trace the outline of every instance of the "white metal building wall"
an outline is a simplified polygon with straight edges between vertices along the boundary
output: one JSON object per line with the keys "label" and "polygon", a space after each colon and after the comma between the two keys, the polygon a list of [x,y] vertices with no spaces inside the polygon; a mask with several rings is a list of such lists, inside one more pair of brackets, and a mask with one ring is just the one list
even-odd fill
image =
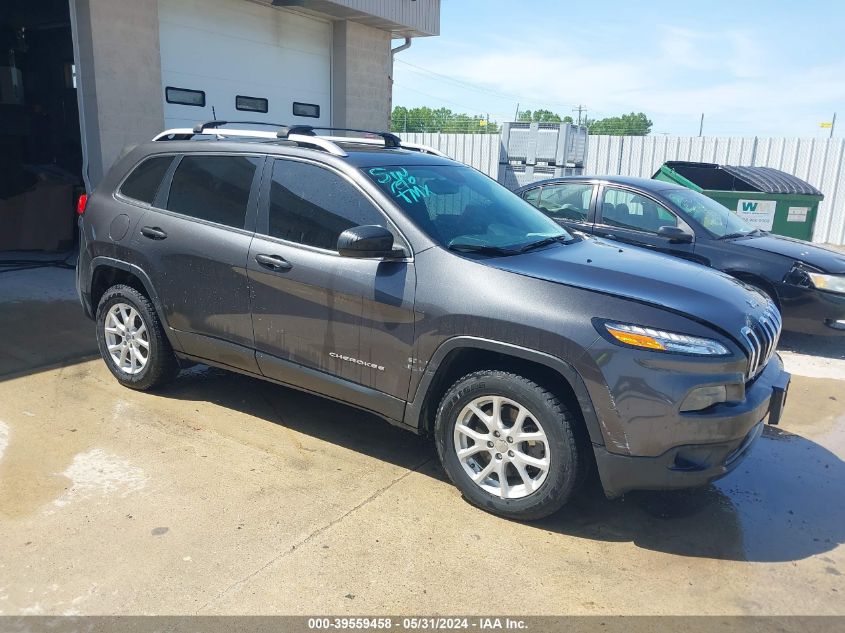
{"label": "white metal building wall", "polygon": [[[212,120],[212,105],[217,119],[265,121],[317,125],[331,125],[331,67],[332,23],[288,11],[241,0],[159,0],[158,9],[160,32],[161,68],[163,91],[168,86],[205,91],[205,107],[164,103],[165,127],[183,127],[201,120]],[[238,95],[268,99],[268,113],[235,110],[235,99]],[[297,117],[292,114],[293,101],[320,105],[320,118]]]}
{"label": "white metal building wall", "polygon": [[[678,160],[773,167],[802,178],[822,191],[825,198],[820,204],[814,235],[815,242],[845,245],[845,139],[756,138],[750,137],[674,137],[661,135],[641,137],[589,136],[586,173],[651,177],[665,161]],[[495,178],[498,172],[500,135],[469,134],[407,133],[400,136],[406,140],[429,145]]]}

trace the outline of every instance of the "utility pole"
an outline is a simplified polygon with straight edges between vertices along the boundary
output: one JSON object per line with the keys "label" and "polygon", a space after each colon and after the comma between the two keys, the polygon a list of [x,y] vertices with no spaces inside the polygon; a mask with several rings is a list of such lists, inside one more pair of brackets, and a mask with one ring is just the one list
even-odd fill
{"label": "utility pole", "polygon": [[517,102],[516,109],[516,113],[514,117],[514,120],[515,122],[519,120],[519,108],[520,104],[518,103]]}
{"label": "utility pole", "polygon": [[699,132],[698,136],[701,137],[703,133],[703,129],[704,113],[701,114],[700,123]]}
{"label": "utility pole", "polygon": [[829,138],[832,138],[834,133],[835,126],[836,120],[836,113],[834,112],[832,119]]}
{"label": "utility pole", "polygon": [[582,111],[584,114],[586,119],[586,114],[587,110],[585,106],[578,104],[580,105],[576,108],[572,108],[573,111],[577,111],[578,115],[578,124],[580,127],[582,120]]}

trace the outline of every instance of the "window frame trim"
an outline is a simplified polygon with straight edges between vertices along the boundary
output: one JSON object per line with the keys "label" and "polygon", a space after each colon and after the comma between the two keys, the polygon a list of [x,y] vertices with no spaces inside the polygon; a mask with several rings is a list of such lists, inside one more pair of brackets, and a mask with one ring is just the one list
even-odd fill
{"label": "window frame trim", "polygon": [[[237,94],[235,97],[235,109],[238,111],[261,113],[265,114],[269,113],[269,98]],[[238,99],[247,99],[260,100],[264,102],[265,106],[265,110],[258,110],[246,108],[242,108],[238,106]]]}
{"label": "window frame trim", "polygon": [[255,236],[284,245],[345,259],[338,251],[301,243],[275,236],[269,235],[270,192],[273,180],[272,175],[275,160],[293,161],[324,169],[339,176],[363,195],[363,196],[386,221],[399,237],[404,244],[401,245],[408,254],[406,257],[389,258],[373,258],[373,261],[383,261],[413,263],[415,254],[410,242],[405,234],[373,196],[345,173],[331,165],[317,161],[297,156],[268,155],[265,164],[259,195],[257,221],[255,231]]}
{"label": "window frame trim", "polygon": [[590,188],[590,197],[588,201],[585,215],[581,220],[565,219],[561,220],[567,222],[589,224],[595,224],[596,193],[598,188],[595,182],[576,180],[568,180],[564,181],[553,181],[542,184],[539,188],[541,190],[538,196],[538,202],[542,200],[543,194],[546,188],[569,186],[585,186]]}
{"label": "window frame trim", "polygon": [[694,230],[686,222],[683,217],[670,209],[661,201],[647,192],[615,183],[607,182],[600,185],[596,199],[594,225],[597,227],[603,227],[616,230],[620,229],[655,237],[660,237],[658,233],[632,227],[611,225],[604,222],[603,209],[603,200],[604,194],[607,189],[615,189],[641,196],[651,201],[664,209],[673,215],[684,225],[682,228],[688,228],[694,235]]}
{"label": "window frame trim", "polygon": [[[305,118],[313,118],[317,119],[321,118],[322,109],[320,104],[292,101],[292,108],[291,112],[293,116]],[[296,113],[296,108],[298,105],[305,106],[315,106],[317,109],[317,115],[305,115]]]}
{"label": "window frame trim", "polygon": [[[152,208],[165,182],[168,182],[168,176],[173,167],[174,162],[173,159],[180,156],[180,152],[165,152],[156,154],[149,154],[142,157],[129,168],[113,190],[112,196],[115,200],[135,206],[146,209]],[[165,158],[167,157],[171,158],[171,163],[165,171],[162,177],[157,190],[150,203],[128,196],[121,191],[124,184],[140,165],[145,162],[157,158]]]}
{"label": "window frame trim", "polygon": [[[165,86],[165,102],[174,105],[179,105],[189,107],[206,107],[207,99],[206,90],[193,89],[167,85],[169,86]],[[180,101],[174,101],[169,98],[168,93],[170,89],[194,93],[198,93],[202,95],[202,104],[185,103]]]}
{"label": "window frame trim", "polygon": [[[148,207],[152,211],[222,229],[234,231],[249,235],[254,235],[257,221],[257,208],[259,201],[262,183],[261,181],[267,161],[267,155],[253,152],[216,152],[175,152],[176,159],[171,165],[163,178],[155,199]],[[229,156],[233,157],[238,156],[254,157],[264,162],[257,164],[250,189],[243,227],[236,227],[189,215],[168,209],[164,206],[169,198],[173,177],[180,164],[186,156]]]}

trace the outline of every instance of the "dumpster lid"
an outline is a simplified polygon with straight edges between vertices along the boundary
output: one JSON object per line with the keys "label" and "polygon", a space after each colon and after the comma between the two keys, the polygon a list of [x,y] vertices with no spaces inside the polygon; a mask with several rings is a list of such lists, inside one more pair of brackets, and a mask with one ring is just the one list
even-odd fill
{"label": "dumpster lid", "polygon": [[823,196],[820,191],[805,181],[788,173],[770,167],[720,165],[711,163],[703,163],[680,161],[667,161],[664,165],[705,189],[711,189],[742,191],[757,191],[770,194],[793,194]]}

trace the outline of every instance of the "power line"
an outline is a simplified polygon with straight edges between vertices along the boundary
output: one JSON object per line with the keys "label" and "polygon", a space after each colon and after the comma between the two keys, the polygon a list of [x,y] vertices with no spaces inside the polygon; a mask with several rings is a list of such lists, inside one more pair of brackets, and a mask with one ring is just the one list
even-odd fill
{"label": "power line", "polygon": [[484,110],[483,108],[476,108],[465,105],[427,93],[405,85],[399,82],[394,81],[394,85],[399,86],[406,90],[409,90],[436,100],[471,111],[475,111],[480,112]]}
{"label": "power line", "polygon": [[429,69],[406,61],[401,59],[396,59],[395,61],[423,72],[451,82],[456,85],[463,87],[467,89],[490,94],[506,99],[537,104],[546,104],[564,108],[577,107],[575,104],[566,104],[550,101],[541,101],[533,99],[525,99],[524,97],[511,93],[506,93],[479,86]]}

